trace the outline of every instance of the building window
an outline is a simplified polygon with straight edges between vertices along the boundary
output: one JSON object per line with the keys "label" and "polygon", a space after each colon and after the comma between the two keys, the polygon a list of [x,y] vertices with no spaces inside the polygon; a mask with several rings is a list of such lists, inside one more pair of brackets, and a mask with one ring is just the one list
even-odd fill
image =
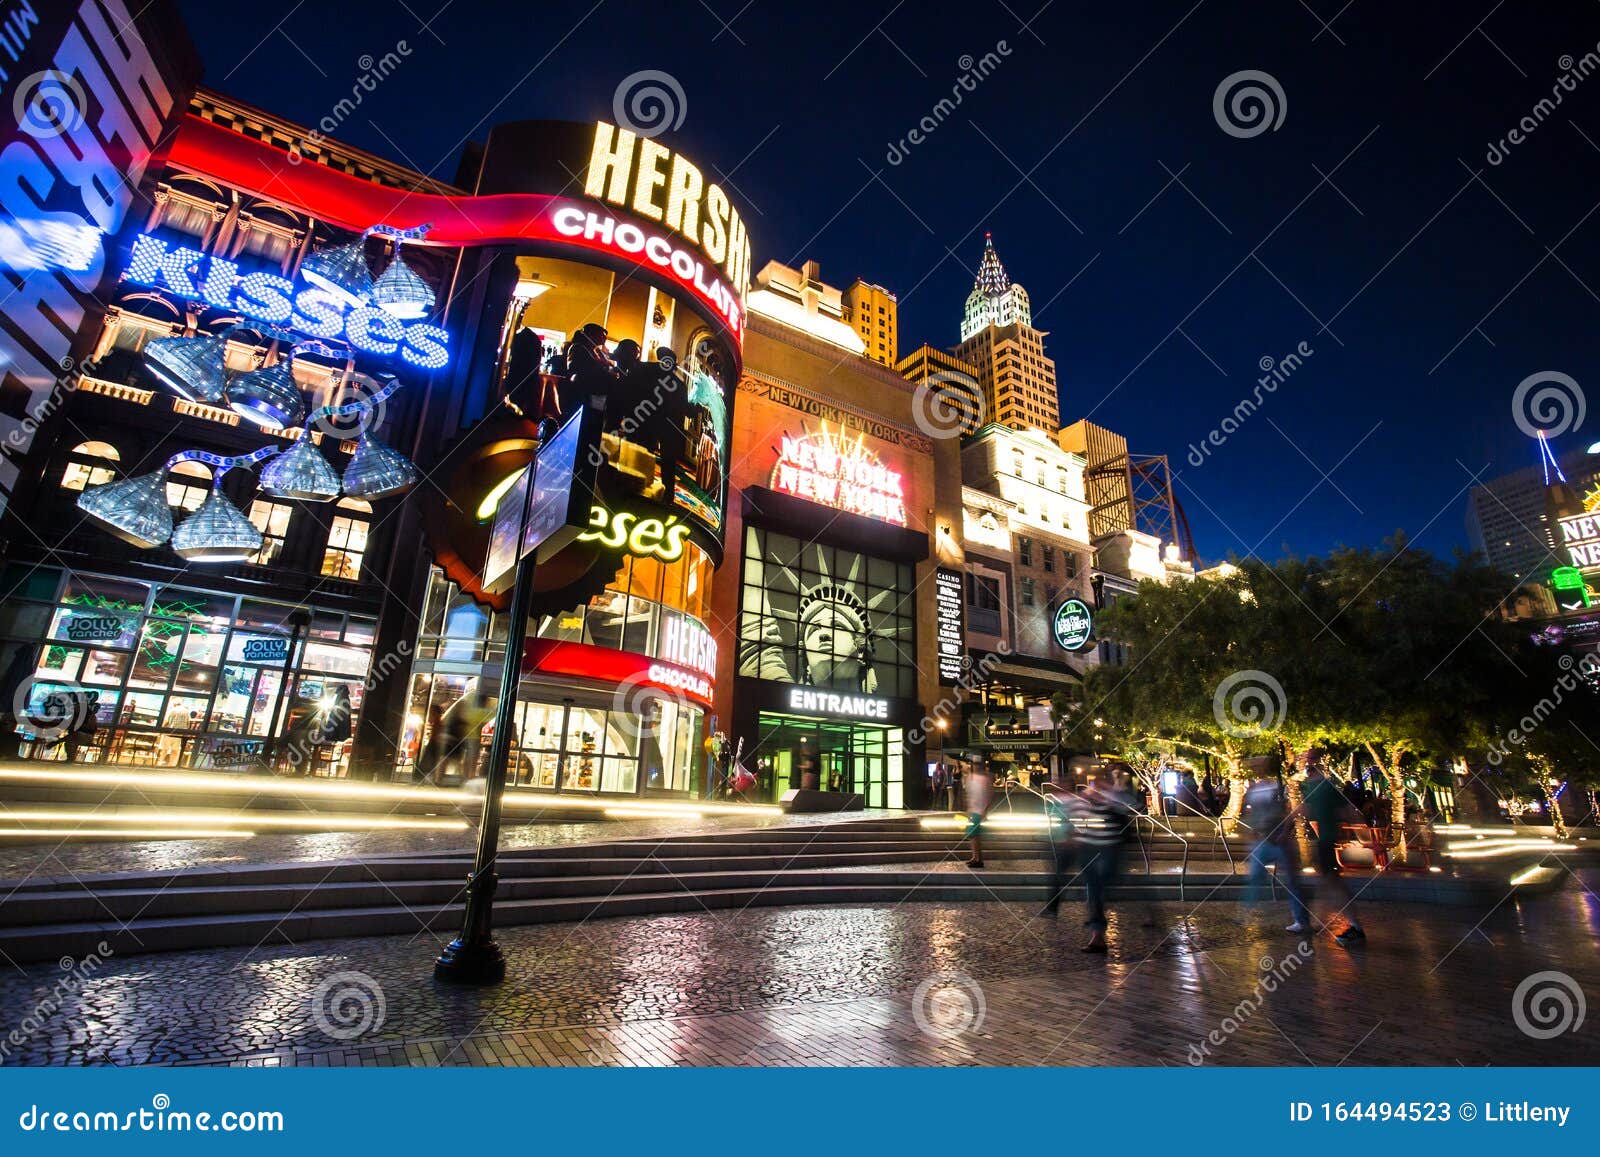
{"label": "building window", "polygon": [[972,631],[983,634],[1000,635],[1000,587],[998,579],[992,576],[968,572],[967,577],[967,593],[966,597],[968,625]]}
{"label": "building window", "polygon": [[1066,577],[1071,578],[1077,578],[1079,571],[1079,561],[1077,553],[1073,551],[1068,550],[1063,552],[1064,570]]}
{"label": "building window", "polygon": [[262,499],[255,499],[248,513],[249,520],[263,535],[263,546],[249,561],[258,565],[268,565],[276,560],[283,548],[293,508],[289,504]]}
{"label": "building window", "polygon": [[371,507],[365,500],[347,498],[338,502],[337,509],[346,513],[336,514],[333,519],[320,573],[325,576],[353,580],[359,580],[369,535]]}
{"label": "building window", "polygon": [[1035,580],[1025,577],[1020,580],[1021,602],[1024,607],[1034,607],[1036,603],[1036,587]]}
{"label": "building window", "polygon": [[1033,566],[1033,560],[1032,539],[1025,536],[1019,536],[1018,541],[1019,560],[1022,566]]}
{"label": "building window", "polygon": [[1055,547],[1046,543],[1042,548],[1042,556],[1043,570],[1047,573],[1054,573],[1055,567]]}
{"label": "building window", "polygon": [[742,676],[855,693],[906,698],[916,698],[915,583],[911,565],[753,527],[746,527],[737,671]]}
{"label": "building window", "polygon": [[112,481],[115,477],[115,469],[103,463],[117,463],[120,459],[118,451],[108,443],[97,441],[79,443],[72,450],[60,484],[62,489],[80,491],[90,486],[97,486]]}
{"label": "building window", "polygon": [[[211,489],[212,472],[208,467],[198,462],[191,461],[178,463],[172,470],[166,485],[167,504],[189,511],[196,510],[205,500]],[[194,483],[175,479],[195,479]]]}

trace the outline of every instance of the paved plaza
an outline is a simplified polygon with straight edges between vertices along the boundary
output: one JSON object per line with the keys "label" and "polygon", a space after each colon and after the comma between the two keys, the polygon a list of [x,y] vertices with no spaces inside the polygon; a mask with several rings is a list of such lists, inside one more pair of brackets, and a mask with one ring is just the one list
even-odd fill
{"label": "paved plaza", "polygon": [[6,968],[0,991],[0,1054],[5,1064],[490,1065],[1162,1065],[1594,1064],[1600,1061],[1600,1031],[1591,1015],[1575,1030],[1544,1036],[1534,990],[1513,1010],[1518,987],[1537,973],[1561,973],[1565,991],[1600,999],[1600,907],[1594,871],[1583,871],[1556,894],[1470,909],[1417,903],[1367,906],[1370,941],[1351,950],[1286,933],[1279,906],[1131,904],[1114,913],[1108,957],[1082,955],[1081,909],[1069,904],[1058,921],[1036,919],[1026,906],[1002,903],[780,908],[589,921],[503,930],[510,979],[499,989],[463,990],[439,986],[429,972],[442,942],[431,937],[357,939],[109,959],[54,998],[63,970],[53,965]]}

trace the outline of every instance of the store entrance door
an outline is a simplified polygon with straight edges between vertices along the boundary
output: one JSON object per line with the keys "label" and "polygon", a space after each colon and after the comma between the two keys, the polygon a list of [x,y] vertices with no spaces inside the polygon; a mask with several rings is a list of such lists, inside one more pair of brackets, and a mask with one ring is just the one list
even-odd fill
{"label": "store entrance door", "polygon": [[[760,714],[756,756],[761,791],[765,802],[778,802],[786,791],[807,786],[827,791],[861,793],[867,807],[903,808],[904,752],[902,729],[874,725],[768,713]],[[809,782],[808,772],[816,774],[814,782]]]}

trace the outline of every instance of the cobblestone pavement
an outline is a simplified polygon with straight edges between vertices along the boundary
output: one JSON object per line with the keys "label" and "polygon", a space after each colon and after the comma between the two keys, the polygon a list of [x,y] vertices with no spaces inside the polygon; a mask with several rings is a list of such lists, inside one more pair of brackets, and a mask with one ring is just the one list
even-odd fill
{"label": "cobblestone pavement", "polygon": [[1589,871],[1556,896],[1505,901],[1490,911],[1423,905],[1368,905],[1369,943],[1351,950],[1285,933],[1278,907],[1131,905],[1114,912],[1109,957],[1082,955],[1081,910],[1069,906],[1058,921],[1034,919],[1024,906],[998,903],[757,909],[515,928],[500,933],[511,979],[496,990],[463,990],[437,985],[429,973],[440,943],[431,938],[378,938],[111,959],[53,998],[62,970],[48,965],[17,969],[0,983],[0,1063],[323,1065],[992,1064],[1592,1064],[1600,1062],[1600,1029],[1591,1016],[1576,1030],[1540,1039],[1518,1027],[1540,1030],[1552,1005],[1527,992],[1514,1015],[1513,994],[1534,973],[1562,972],[1532,983],[1600,999],[1600,903]]}

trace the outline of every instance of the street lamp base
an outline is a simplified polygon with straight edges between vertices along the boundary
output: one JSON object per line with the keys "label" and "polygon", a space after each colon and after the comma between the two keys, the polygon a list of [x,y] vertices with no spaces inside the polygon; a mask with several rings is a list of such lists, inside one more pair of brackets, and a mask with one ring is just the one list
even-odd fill
{"label": "street lamp base", "polygon": [[478,943],[468,943],[459,938],[450,943],[435,962],[434,979],[451,984],[484,986],[499,984],[505,979],[506,967],[504,958],[496,942],[490,938]]}

